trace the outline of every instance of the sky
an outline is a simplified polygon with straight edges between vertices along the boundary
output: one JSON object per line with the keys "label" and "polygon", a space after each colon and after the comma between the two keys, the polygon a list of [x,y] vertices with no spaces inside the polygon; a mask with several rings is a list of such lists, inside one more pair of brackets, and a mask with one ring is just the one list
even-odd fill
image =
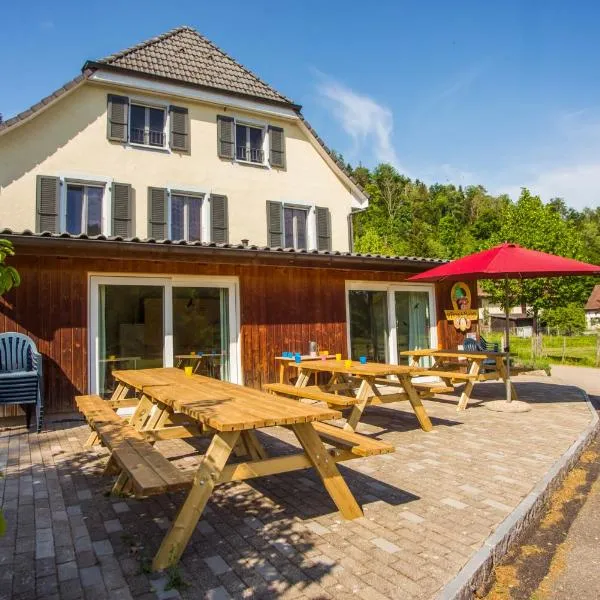
{"label": "sky", "polygon": [[560,196],[573,208],[600,206],[600,35],[600,3],[589,0],[518,0],[488,1],[406,0],[363,2],[328,0],[295,2],[174,0],[168,3],[148,1],[29,1],[4,4],[0,32],[0,111],[5,119],[32,105],[78,74],[85,60],[100,58],[180,25],[192,26],[298,104],[322,138],[352,164],[372,167],[382,161],[393,163],[405,175],[430,183],[481,184],[493,193],[508,193],[515,198],[523,185],[546,200]]}

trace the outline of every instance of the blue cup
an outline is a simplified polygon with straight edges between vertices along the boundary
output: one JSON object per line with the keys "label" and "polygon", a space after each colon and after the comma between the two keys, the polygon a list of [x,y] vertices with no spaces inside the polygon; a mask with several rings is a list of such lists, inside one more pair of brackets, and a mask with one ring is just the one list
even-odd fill
{"label": "blue cup", "polygon": [[284,358],[292,358],[293,356],[291,352],[287,351],[283,353]]}
{"label": "blue cup", "polygon": [[367,357],[365,356],[360,356],[359,359],[360,364],[366,364],[367,362]]}
{"label": "blue cup", "polygon": [[294,357],[295,363],[300,364],[302,359],[301,355],[300,354],[296,354]]}

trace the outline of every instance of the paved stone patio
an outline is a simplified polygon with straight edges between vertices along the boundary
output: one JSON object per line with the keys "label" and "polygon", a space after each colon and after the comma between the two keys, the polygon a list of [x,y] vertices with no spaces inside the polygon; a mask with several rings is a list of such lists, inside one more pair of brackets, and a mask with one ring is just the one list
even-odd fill
{"label": "paved stone patio", "polygon": [[[485,401],[502,397],[504,387],[498,383],[477,384],[469,410],[456,413],[457,397],[443,396],[425,403],[435,428],[428,434],[419,429],[414,414],[401,404],[369,408],[361,430],[395,444],[396,453],[351,461],[340,466],[366,517],[352,521],[343,521],[312,470],[218,486],[178,568],[165,577],[149,574],[148,565],[183,498],[179,493],[142,500],[109,497],[110,480],[99,476],[108,455],[103,448],[83,449],[89,429],[76,415],[49,422],[41,435],[29,434],[20,423],[0,422],[0,501],[8,522],[8,532],[0,541],[0,599],[70,599],[239,598],[306,598],[431,599],[459,570],[590,422],[590,413],[580,391],[547,378],[519,378],[515,381],[520,398],[529,400],[534,408],[526,414],[495,413],[484,408]],[[156,445],[185,468],[193,468],[204,445],[177,440]],[[271,430],[276,436],[259,433],[266,447],[276,452],[293,451],[293,438],[286,429]]]}

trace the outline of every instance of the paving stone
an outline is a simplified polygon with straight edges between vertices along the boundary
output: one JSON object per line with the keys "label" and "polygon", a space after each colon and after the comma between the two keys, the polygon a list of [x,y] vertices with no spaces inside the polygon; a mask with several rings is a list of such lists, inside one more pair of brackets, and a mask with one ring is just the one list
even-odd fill
{"label": "paving stone", "polygon": [[83,587],[90,587],[98,584],[102,584],[102,574],[100,568],[96,566],[81,568],[79,572],[81,581]]}
{"label": "paving stone", "polygon": [[221,587],[214,588],[207,591],[205,595],[205,600],[231,600],[231,596],[229,595],[227,591],[224,587],[220,586]]}
{"label": "paving stone", "polygon": [[441,500],[441,503],[456,509],[462,510],[468,507],[468,505],[460,501],[453,498],[445,498]]}
{"label": "paving stone", "polygon": [[497,509],[501,511],[509,512],[513,509],[512,508],[506,504],[496,501],[492,499],[484,499],[483,503],[493,508]]}
{"label": "paving stone", "polygon": [[425,520],[424,518],[409,511],[402,511],[400,514],[401,517],[406,520],[417,524],[421,523]]}
{"label": "paving stone", "polygon": [[230,570],[231,568],[223,559],[220,555],[216,555],[209,557],[205,558],[204,561],[210,569],[215,575],[219,575],[224,573]]}
{"label": "paving stone", "polygon": [[79,570],[76,561],[72,561],[58,565],[58,580],[61,582],[77,578],[79,575]]}
{"label": "paving stone", "polygon": [[376,538],[371,540],[372,544],[383,550],[388,553],[392,554],[393,553],[398,552],[402,549],[396,545],[388,540],[383,538]]}
{"label": "paving stone", "polygon": [[114,552],[111,544],[109,540],[103,540],[99,541],[92,542],[92,546],[94,551],[98,557],[103,556],[112,555]]}
{"label": "paving stone", "polygon": [[130,511],[130,509],[127,503],[125,502],[116,502],[112,504],[112,506],[113,510],[118,514],[120,514],[125,513]]}
{"label": "paving stone", "polygon": [[305,527],[317,535],[325,535],[331,532],[330,531],[330,530],[319,523],[315,521],[316,522],[309,522],[305,524]]}

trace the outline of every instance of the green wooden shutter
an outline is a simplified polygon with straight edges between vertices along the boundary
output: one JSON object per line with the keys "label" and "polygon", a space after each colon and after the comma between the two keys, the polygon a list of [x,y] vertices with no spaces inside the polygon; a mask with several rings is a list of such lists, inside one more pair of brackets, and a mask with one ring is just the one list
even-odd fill
{"label": "green wooden shutter", "polygon": [[331,242],[331,216],[328,208],[316,207],[316,222],[317,244],[317,250],[329,251],[332,249]]}
{"label": "green wooden shutter", "polygon": [[218,138],[217,142],[218,146],[218,156],[222,158],[231,159],[235,159],[235,126],[234,119],[230,117],[219,115],[217,117],[217,130]]}
{"label": "green wooden shutter", "polygon": [[170,233],[167,231],[168,215],[168,191],[164,188],[148,187],[148,237],[159,240],[168,239]]}
{"label": "green wooden shutter", "polygon": [[285,156],[285,141],[284,130],[279,127],[269,126],[269,137],[270,163],[272,167],[280,168],[284,169],[286,165]]}
{"label": "green wooden shutter", "polygon": [[112,210],[112,222],[111,235],[123,237],[127,238],[132,236],[132,219],[133,215],[132,204],[132,188],[130,184],[120,183],[113,182],[111,190]]}
{"label": "green wooden shutter", "polygon": [[170,120],[170,146],[172,150],[183,152],[189,152],[190,148],[190,130],[188,109],[186,108],[174,106],[169,106]]}
{"label": "green wooden shutter", "polygon": [[267,201],[267,224],[268,232],[267,243],[269,247],[284,247],[283,215],[283,205],[281,202]]}
{"label": "green wooden shutter", "polygon": [[59,177],[37,175],[36,187],[36,232],[40,233],[46,231],[53,233],[59,233],[59,217],[60,189],[61,183]]}
{"label": "green wooden shutter", "polygon": [[220,195],[210,195],[210,202],[211,224],[211,241],[217,243],[229,243],[228,225],[228,200],[226,196]]}
{"label": "green wooden shutter", "polygon": [[110,94],[108,96],[107,119],[107,138],[112,141],[127,142],[128,137],[129,100],[127,97]]}

